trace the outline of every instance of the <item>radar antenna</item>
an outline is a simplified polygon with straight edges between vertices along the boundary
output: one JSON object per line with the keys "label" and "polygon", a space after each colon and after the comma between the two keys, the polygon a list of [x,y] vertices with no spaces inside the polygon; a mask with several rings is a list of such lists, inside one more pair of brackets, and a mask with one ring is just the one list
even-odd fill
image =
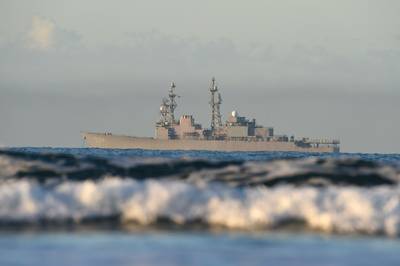
{"label": "radar antenna", "polygon": [[214,135],[216,129],[222,127],[222,124],[220,110],[220,104],[222,103],[222,99],[220,93],[218,93],[218,88],[215,81],[215,79],[213,76],[212,81],[210,86],[211,98],[210,104],[211,106],[211,130]]}

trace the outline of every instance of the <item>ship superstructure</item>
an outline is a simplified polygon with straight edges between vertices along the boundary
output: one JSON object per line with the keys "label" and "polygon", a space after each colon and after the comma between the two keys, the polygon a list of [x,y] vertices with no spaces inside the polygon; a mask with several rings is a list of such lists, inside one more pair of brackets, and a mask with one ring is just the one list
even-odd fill
{"label": "ship superstructure", "polygon": [[204,150],[227,151],[290,151],[313,152],[339,152],[339,140],[327,139],[295,138],[292,134],[290,137],[286,135],[276,135],[273,127],[265,127],[256,123],[256,119],[249,119],[244,116],[240,116],[237,111],[232,111],[228,116],[227,120],[223,123],[220,109],[222,102],[222,98],[217,85],[215,78],[212,78],[209,89],[210,95],[210,128],[203,128],[201,124],[197,123],[192,115],[184,114],[177,120],[175,115],[175,111],[178,105],[175,99],[179,96],[175,93],[176,85],[172,82],[168,92],[168,98],[163,98],[159,109],[160,117],[155,126],[155,138],[147,138],[123,136],[115,136],[109,133],[83,133],[87,145],[91,147],[110,148],[133,148],[148,149],[171,150]]}
{"label": "ship superstructure", "polygon": [[176,139],[207,140],[242,141],[273,142],[291,142],[300,147],[309,147],[330,146],[339,148],[339,140],[301,138],[297,140],[292,134],[290,137],[286,135],[274,135],[274,127],[265,127],[256,123],[256,119],[249,119],[244,116],[240,116],[238,112],[234,110],[229,114],[228,118],[223,125],[220,110],[222,99],[221,94],[219,93],[215,78],[212,78],[210,88],[210,105],[211,107],[210,128],[203,129],[201,125],[197,123],[192,115],[182,115],[178,121],[174,119],[175,115],[174,112],[177,106],[174,89],[176,88],[175,83],[171,85],[168,99],[164,98],[160,107],[160,111],[161,117],[160,121],[156,123],[156,132],[155,137],[158,139],[167,139],[171,140]]}

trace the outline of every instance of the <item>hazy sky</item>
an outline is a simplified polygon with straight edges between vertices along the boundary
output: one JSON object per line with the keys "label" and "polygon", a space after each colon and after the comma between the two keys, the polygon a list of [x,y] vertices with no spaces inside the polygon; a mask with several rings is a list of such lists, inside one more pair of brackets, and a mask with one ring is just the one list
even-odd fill
{"label": "hazy sky", "polygon": [[226,0],[112,1],[0,0],[0,145],[13,146],[81,146],[80,130],[108,131],[133,135],[152,135],[160,101],[171,80],[177,81],[179,98],[178,114],[191,113],[206,127],[209,123],[209,110],[207,89],[210,77],[215,75],[219,82],[223,98],[223,115],[236,108],[243,115],[253,116],[262,124],[274,126],[277,132],[306,136],[336,137],[341,139],[343,151],[382,152],[400,152],[400,16],[400,0],[338,0],[332,1],[310,0],[277,1],[263,0],[242,1]]}

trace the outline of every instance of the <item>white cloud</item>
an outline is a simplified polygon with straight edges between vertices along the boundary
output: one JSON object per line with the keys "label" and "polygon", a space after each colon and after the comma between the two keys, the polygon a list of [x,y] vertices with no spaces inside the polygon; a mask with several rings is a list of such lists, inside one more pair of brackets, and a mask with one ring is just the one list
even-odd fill
{"label": "white cloud", "polygon": [[52,20],[44,17],[38,16],[33,16],[29,31],[26,34],[25,42],[26,42],[28,47],[35,50],[48,50],[52,48],[63,49],[76,48],[80,46],[81,42],[81,35],[75,31],[66,29],[60,27]]}
{"label": "white cloud", "polygon": [[28,34],[29,42],[29,47],[35,49],[46,50],[50,48],[54,45],[54,41],[55,23],[52,21],[43,17],[37,16],[32,17],[32,23],[31,28]]}

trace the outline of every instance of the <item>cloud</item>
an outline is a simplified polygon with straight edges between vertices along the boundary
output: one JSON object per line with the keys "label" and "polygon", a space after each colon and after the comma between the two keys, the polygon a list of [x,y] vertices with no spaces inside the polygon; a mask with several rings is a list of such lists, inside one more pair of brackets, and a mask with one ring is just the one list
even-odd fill
{"label": "cloud", "polygon": [[32,23],[30,29],[27,33],[28,47],[35,50],[48,50],[54,48],[67,48],[76,47],[80,45],[81,35],[74,31],[61,28],[57,25],[54,21],[44,17],[38,16],[34,16],[32,19]]}
{"label": "cloud", "polygon": [[55,23],[52,21],[43,17],[37,16],[33,16],[32,21],[31,28],[28,34],[29,42],[29,47],[34,49],[45,50],[49,49],[54,45],[54,41]]}

